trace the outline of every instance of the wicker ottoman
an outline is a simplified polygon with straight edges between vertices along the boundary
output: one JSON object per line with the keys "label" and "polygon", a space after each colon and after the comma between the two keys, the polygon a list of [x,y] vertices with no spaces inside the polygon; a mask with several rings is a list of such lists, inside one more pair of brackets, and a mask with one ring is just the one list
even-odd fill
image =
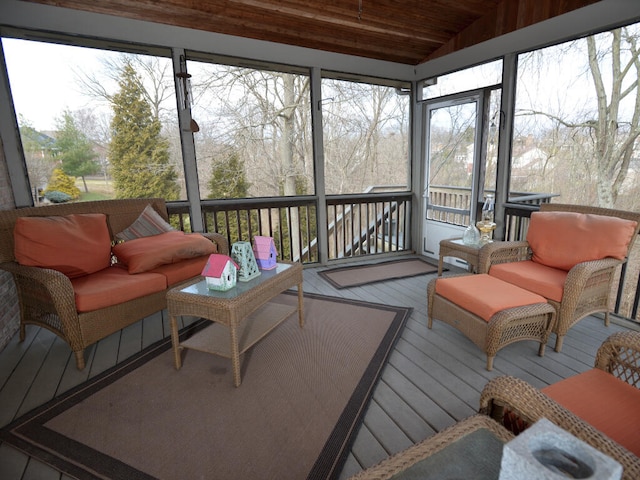
{"label": "wicker ottoman", "polygon": [[432,328],[434,318],[444,322],[459,330],[487,354],[487,370],[492,371],[494,358],[498,350],[509,344],[523,340],[532,340],[540,342],[539,355],[543,357],[546,344],[555,322],[555,310],[543,297],[486,274],[454,276],[434,279],[430,281],[427,288],[428,306],[428,329]]}

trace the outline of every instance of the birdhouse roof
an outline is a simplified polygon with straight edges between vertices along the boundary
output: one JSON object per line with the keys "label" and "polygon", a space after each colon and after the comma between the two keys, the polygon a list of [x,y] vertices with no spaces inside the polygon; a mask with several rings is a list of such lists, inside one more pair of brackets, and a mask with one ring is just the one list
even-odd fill
{"label": "birdhouse roof", "polygon": [[201,274],[208,277],[221,277],[225,269],[230,262],[236,269],[240,268],[238,266],[229,256],[220,254],[211,254]]}
{"label": "birdhouse roof", "polygon": [[272,237],[260,236],[254,236],[254,251],[259,258],[264,258],[269,256],[272,248],[275,250],[275,246],[274,241]]}

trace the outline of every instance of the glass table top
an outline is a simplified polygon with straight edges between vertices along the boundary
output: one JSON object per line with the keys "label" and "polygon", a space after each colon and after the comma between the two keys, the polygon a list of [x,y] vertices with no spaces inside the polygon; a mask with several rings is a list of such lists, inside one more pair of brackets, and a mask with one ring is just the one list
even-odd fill
{"label": "glass table top", "polygon": [[204,279],[198,282],[181,289],[180,292],[214,297],[219,298],[226,298],[230,299],[235,298],[247,292],[257,285],[259,285],[292,267],[292,264],[287,264],[277,263],[275,268],[270,270],[260,270],[260,275],[246,282],[238,281],[234,287],[226,291],[213,290],[208,288]]}

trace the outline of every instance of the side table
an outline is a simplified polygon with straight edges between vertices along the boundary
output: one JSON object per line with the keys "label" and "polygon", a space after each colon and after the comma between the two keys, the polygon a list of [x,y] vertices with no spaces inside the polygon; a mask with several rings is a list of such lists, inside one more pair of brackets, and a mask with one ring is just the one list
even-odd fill
{"label": "side table", "polygon": [[393,480],[411,479],[432,480],[457,479],[499,480],[503,446],[515,436],[496,421],[485,415],[477,414],[463,420],[423,441],[351,477],[350,480],[384,480],[393,478]]}
{"label": "side table", "polygon": [[469,264],[469,271],[473,273],[477,273],[477,269],[479,265],[479,256],[481,245],[468,245],[464,244],[461,238],[454,238],[441,240],[439,244],[439,253],[438,276],[442,276],[443,264],[443,258],[449,256],[459,258],[465,261]]}

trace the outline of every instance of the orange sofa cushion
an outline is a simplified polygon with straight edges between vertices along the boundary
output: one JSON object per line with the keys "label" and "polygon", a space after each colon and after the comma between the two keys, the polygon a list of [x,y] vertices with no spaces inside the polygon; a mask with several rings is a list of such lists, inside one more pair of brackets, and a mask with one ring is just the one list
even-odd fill
{"label": "orange sofa cushion", "polygon": [[186,259],[217,253],[217,245],[200,234],[186,234],[181,231],[172,231],[157,235],[135,239],[114,246],[113,251],[119,262],[127,266],[129,273],[133,274],[145,272],[152,270],[162,265],[171,264]]}
{"label": "orange sofa cushion", "polygon": [[470,312],[487,321],[497,313],[505,309],[546,302],[545,298],[486,274],[478,274],[458,277],[444,278],[437,278],[435,291],[438,295],[452,302]]}
{"label": "orange sofa cushion", "polygon": [[526,239],[530,245],[533,255],[532,260],[547,266],[568,271],[578,263],[611,257],[621,260],[626,257],[628,248],[638,222],[608,216],[570,212],[533,212]]}
{"label": "orange sofa cushion", "polygon": [[145,273],[137,275],[130,275],[125,267],[114,265],[98,272],[71,280],[75,295],[76,308],[78,312],[88,312],[111,306],[164,290],[166,289],[166,279],[163,275],[152,273]]}
{"label": "orange sofa cushion", "polygon": [[595,368],[586,372],[573,376],[542,389],[545,394],[606,435],[638,456],[640,456],[640,390],[629,384],[600,369]]}
{"label": "orange sofa cushion", "polygon": [[205,255],[191,259],[186,259],[176,263],[170,264],[162,265],[149,271],[149,273],[159,273],[166,277],[166,286],[169,287],[183,281],[200,275],[210,255]]}
{"label": "orange sofa cushion", "polygon": [[64,216],[36,217],[20,217],[16,219],[14,230],[14,253],[17,261],[22,265],[54,269],[72,278],[79,277],[99,271],[109,266],[111,261],[111,241],[105,214],[75,214]]}
{"label": "orange sofa cushion", "polygon": [[520,287],[554,301],[561,302],[563,294],[565,281],[568,275],[567,271],[550,267],[531,261],[523,261],[492,265],[489,271],[490,276],[501,279],[506,282]]}

